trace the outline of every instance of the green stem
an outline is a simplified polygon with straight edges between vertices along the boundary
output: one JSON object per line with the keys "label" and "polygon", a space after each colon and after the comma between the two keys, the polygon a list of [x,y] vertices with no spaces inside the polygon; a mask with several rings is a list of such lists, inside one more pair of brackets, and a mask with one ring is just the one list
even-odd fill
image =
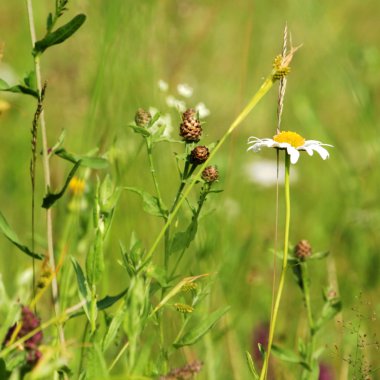
{"label": "green stem", "polygon": [[[307,363],[311,369],[314,366],[312,365],[315,340],[314,320],[313,318],[311,305],[310,294],[309,279],[307,263],[305,262],[300,262],[300,266],[302,281],[304,300],[307,313],[309,327],[310,337],[310,341],[307,348]],[[310,377],[310,371],[304,368],[301,379],[304,380],[308,380]]]}
{"label": "green stem", "polygon": [[284,247],[282,269],[277,293],[272,316],[270,323],[270,328],[269,332],[268,345],[264,360],[263,366],[260,375],[260,380],[265,380],[267,376],[269,360],[271,351],[276,324],[279,308],[284,286],[286,273],[287,269],[288,249],[289,238],[290,216],[290,184],[289,180],[290,174],[290,155],[287,153],[285,153],[285,203],[286,209],[285,224]]}
{"label": "green stem", "polygon": [[146,256],[145,262],[149,261],[153,255],[158,245],[180,208],[184,200],[185,200],[196,183],[200,180],[202,171],[206,168],[226,140],[232,133],[244,120],[252,110],[271,88],[275,80],[274,75],[275,71],[272,71],[270,75],[266,79],[262,85],[242,111],[236,118],[211,152],[207,161],[201,165],[198,171],[191,182],[183,193],[183,196],[179,200],[173,210],[169,215],[166,223],[158,235],[155,241]]}
{"label": "green stem", "polygon": [[[40,119],[42,142],[42,157],[44,178],[46,191],[49,191],[51,184],[49,160],[48,152],[47,131],[46,123],[43,108],[40,115]],[[52,271],[55,272],[56,268],[54,253],[53,232],[52,210],[49,207],[46,211],[46,229],[49,261]],[[36,42],[36,36],[32,4],[32,0],[26,0],[29,22],[30,32],[33,48]],[[55,275],[52,281],[52,295],[54,306],[55,315],[58,316],[60,313],[60,309],[57,278]],[[42,85],[40,61],[39,55],[34,56],[34,62],[37,86],[40,96],[42,92]],[[60,342],[63,346],[65,342],[64,331],[62,325],[58,323],[58,333]]]}
{"label": "green stem", "polygon": [[150,168],[151,173],[153,181],[157,196],[159,204],[160,210],[163,211],[163,207],[162,206],[163,204],[156,174],[156,171],[154,165],[152,151],[152,143],[147,139],[149,138],[145,138]]}

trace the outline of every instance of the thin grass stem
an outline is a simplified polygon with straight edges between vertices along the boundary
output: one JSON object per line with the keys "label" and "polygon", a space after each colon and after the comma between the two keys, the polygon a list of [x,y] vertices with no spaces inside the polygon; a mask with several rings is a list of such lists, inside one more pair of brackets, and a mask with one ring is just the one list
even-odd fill
{"label": "thin grass stem", "polygon": [[[46,123],[43,108],[40,115],[40,119],[42,142],[42,155],[44,179],[46,190],[49,190],[51,186],[50,172],[48,152],[47,133]],[[46,229],[48,248],[49,263],[53,272],[56,272],[56,268],[54,254],[53,231],[52,211],[49,207],[46,212]],[[31,39],[33,48],[36,42],[36,37],[33,12],[32,4],[32,0],[26,0],[28,15]],[[55,275],[52,280],[52,294],[55,314],[57,317],[60,313],[58,289],[58,282]],[[34,58],[34,63],[36,76],[37,86],[40,95],[42,92],[42,86],[40,62],[39,56],[37,54]],[[62,324],[58,324],[58,332],[60,343],[63,345],[65,341],[64,333]]]}
{"label": "thin grass stem", "polygon": [[285,207],[286,211],[285,220],[284,248],[283,257],[282,269],[280,278],[279,285],[273,310],[273,313],[271,317],[269,334],[267,351],[266,352],[262,369],[260,375],[260,380],[265,380],[267,376],[269,361],[273,340],[279,308],[284,286],[287,267],[288,252],[289,240],[290,216],[290,183],[289,179],[290,175],[290,155],[285,152]]}

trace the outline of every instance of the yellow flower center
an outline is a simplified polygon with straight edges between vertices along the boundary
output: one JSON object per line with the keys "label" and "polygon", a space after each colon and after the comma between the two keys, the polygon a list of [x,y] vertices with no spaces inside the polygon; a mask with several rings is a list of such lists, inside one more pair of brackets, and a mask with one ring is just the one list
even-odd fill
{"label": "yellow flower center", "polygon": [[296,148],[301,146],[305,144],[305,139],[297,133],[289,131],[283,131],[285,132],[281,132],[273,137],[273,140],[279,143],[287,143],[291,145],[292,147]]}

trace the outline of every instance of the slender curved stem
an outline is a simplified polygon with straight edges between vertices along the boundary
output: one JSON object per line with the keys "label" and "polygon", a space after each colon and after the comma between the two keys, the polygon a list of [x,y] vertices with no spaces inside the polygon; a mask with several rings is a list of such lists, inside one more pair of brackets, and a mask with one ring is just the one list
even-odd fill
{"label": "slender curved stem", "polygon": [[276,324],[279,308],[284,286],[286,273],[287,269],[288,249],[289,238],[290,218],[290,184],[289,180],[290,174],[290,158],[289,154],[285,153],[285,202],[286,210],[285,223],[284,246],[282,269],[277,293],[276,298],[274,305],[272,317],[270,323],[270,328],[268,341],[268,345],[265,357],[264,362],[260,375],[260,380],[265,380],[267,376],[269,360],[271,351]]}
{"label": "slender curved stem", "polygon": [[[48,153],[48,148],[46,127],[46,123],[43,108],[40,115],[40,119],[42,142],[42,154],[44,178],[46,190],[49,190],[51,185],[50,172]],[[56,268],[54,254],[53,231],[52,211],[49,207],[46,212],[46,228],[48,248],[48,256],[52,272],[56,272]],[[32,4],[32,0],[26,0],[29,22],[30,32],[33,48],[36,41],[36,37],[33,12]],[[52,281],[52,294],[55,314],[57,317],[60,313],[58,289],[58,282],[55,275]],[[40,62],[39,56],[37,54],[34,58],[34,63],[38,90],[40,95],[42,91],[42,84]],[[62,345],[65,341],[62,324],[58,324],[58,328],[59,338]]]}

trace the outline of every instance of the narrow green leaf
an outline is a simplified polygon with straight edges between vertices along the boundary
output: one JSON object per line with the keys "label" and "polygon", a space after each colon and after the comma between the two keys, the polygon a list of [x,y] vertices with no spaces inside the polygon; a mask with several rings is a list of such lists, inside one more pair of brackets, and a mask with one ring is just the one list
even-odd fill
{"label": "narrow green leaf", "polygon": [[256,370],[254,364],[251,354],[247,351],[245,352],[248,366],[253,379],[256,380],[260,379],[259,378],[259,375]]}
{"label": "narrow green leaf", "polygon": [[37,253],[33,252],[26,246],[21,243],[17,235],[9,225],[2,213],[0,211],[0,229],[7,239],[9,240],[18,248],[23,252],[32,257],[38,259],[42,260],[44,257],[44,255]]}
{"label": "narrow green leaf", "polygon": [[0,78],[0,91],[6,90],[6,89],[10,87],[6,81]]}
{"label": "narrow green leaf", "polygon": [[104,351],[108,349],[111,344],[115,339],[121,325],[124,321],[126,313],[128,312],[128,307],[127,309],[124,303],[119,307],[119,308],[112,320],[106,333],[104,337],[102,347]]}
{"label": "narrow green leaf", "polygon": [[61,191],[57,193],[48,193],[43,199],[42,207],[46,209],[48,209],[59,199],[63,196],[71,180],[74,176],[76,172],[81,164],[81,161],[78,161],[71,170],[69,174]]}
{"label": "narrow green leaf", "polygon": [[308,261],[315,260],[320,260],[328,256],[331,253],[328,251],[324,251],[326,252],[317,252],[312,254],[311,256],[307,258]]}
{"label": "narrow green leaf", "polygon": [[321,315],[315,324],[314,329],[316,331],[318,331],[322,326],[333,318],[340,312],[342,308],[342,304],[340,298],[336,298],[328,299],[325,303],[322,310]]}
{"label": "narrow green leaf", "polygon": [[140,195],[142,199],[143,203],[143,209],[150,215],[162,217],[166,215],[166,210],[161,210],[158,198],[142,190],[132,187],[124,187],[125,190],[131,191],[136,193]]}
{"label": "narrow green leaf", "polygon": [[177,348],[185,346],[194,344],[208,332],[216,323],[219,320],[227,313],[230,308],[231,307],[227,306],[212,313],[208,316],[196,326],[192,328],[181,338],[176,342],[173,345]]}
{"label": "narrow green leaf", "polygon": [[87,350],[86,361],[85,375],[85,379],[90,380],[99,380],[108,379],[108,373],[106,363],[100,346],[98,342],[93,341],[90,346]]}
{"label": "narrow green leaf", "polygon": [[145,137],[147,137],[151,135],[151,133],[145,128],[137,126],[137,125],[132,124],[127,127],[130,127],[135,133],[140,134]]}
{"label": "narrow green leaf", "polygon": [[299,355],[292,350],[284,348],[282,348],[274,344],[272,346],[272,353],[277,357],[285,362],[294,363],[300,364],[303,360]]}
{"label": "narrow green leaf", "polygon": [[181,251],[189,247],[190,243],[192,242],[196,235],[198,225],[196,219],[193,219],[186,230],[182,232],[179,232],[175,234],[170,249],[172,254],[173,253],[179,251]]}
{"label": "narrow green leaf", "polygon": [[84,274],[82,269],[80,265],[74,257],[70,257],[76,274],[78,286],[78,291],[80,300],[82,301],[86,301],[86,302],[83,307],[83,308],[88,319],[90,320],[90,317],[88,308],[88,304],[90,300],[90,290]]}
{"label": "narrow green leaf", "polygon": [[2,83],[0,83],[0,91],[12,92],[13,93],[19,93],[33,96],[34,98],[39,99],[39,96],[37,91],[24,85],[17,85],[10,87],[5,87],[6,84],[7,83],[1,80]]}
{"label": "narrow green leaf", "polygon": [[86,259],[86,270],[88,282],[91,287],[99,281],[103,275],[104,269],[103,243],[103,237],[101,232],[97,229],[94,243],[90,249]]}
{"label": "narrow green leaf", "polygon": [[128,288],[127,288],[115,296],[106,296],[102,299],[97,302],[97,306],[98,310],[104,310],[110,307],[122,298],[128,292]]}
{"label": "narrow green leaf", "polygon": [[86,21],[86,16],[83,14],[79,14],[66,24],[52,32],[48,32],[46,36],[43,39],[36,42],[33,50],[33,54],[36,55],[43,53],[46,49],[54,45],[59,44],[63,42],[74,34],[82,25]]}
{"label": "narrow green leaf", "polygon": [[99,157],[93,157],[85,155],[80,155],[68,152],[63,148],[58,149],[54,152],[58,156],[73,163],[78,163],[76,162],[81,161],[81,165],[92,169],[104,169],[108,167],[108,162],[106,159]]}

